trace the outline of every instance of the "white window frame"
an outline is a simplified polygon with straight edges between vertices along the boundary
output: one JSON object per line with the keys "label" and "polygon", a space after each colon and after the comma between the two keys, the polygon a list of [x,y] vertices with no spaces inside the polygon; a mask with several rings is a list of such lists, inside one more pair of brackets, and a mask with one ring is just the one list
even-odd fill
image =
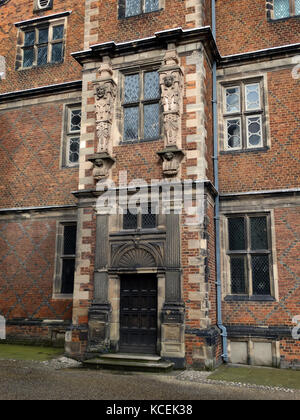
{"label": "white window frame", "polygon": [[[223,103],[222,105],[223,131],[223,139],[224,137],[223,150],[226,152],[243,150],[247,151],[255,149],[256,150],[262,149],[267,146],[266,111],[266,107],[264,95],[264,83],[263,78],[250,79],[241,79],[239,82],[235,81],[222,83],[222,99]],[[262,138],[259,146],[257,145],[253,146],[249,144],[249,135],[247,122],[249,117],[255,117],[260,115],[261,131],[261,136]],[[241,143],[240,147],[229,147],[228,142],[227,120],[239,119],[240,123]],[[247,109],[246,89],[248,85],[253,85],[258,83],[259,99],[259,108]],[[226,94],[227,90],[233,88],[239,88],[240,93],[239,106],[239,111],[227,111],[227,99]]]}
{"label": "white window frame", "polygon": [[[241,150],[242,148],[242,118],[240,117],[226,117],[224,120],[224,132],[225,146],[225,150]],[[230,120],[239,120],[240,124],[240,147],[228,147],[228,139],[229,141],[228,134],[228,127],[227,122]]]}
{"label": "white window frame", "polygon": [[70,162],[69,156],[70,148],[70,139],[73,137],[79,138],[79,154],[80,156],[80,140],[81,130],[72,131],[70,130],[71,126],[71,114],[72,110],[81,110],[81,119],[82,117],[82,108],[80,103],[70,104],[65,105],[64,115],[63,128],[64,135],[63,136],[64,147],[63,148],[63,167],[79,167],[79,157],[77,162]]}
{"label": "white window frame", "polygon": [[[246,129],[247,137],[246,135],[247,147],[249,149],[255,149],[263,147],[263,125],[262,116],[259,114],[255,114],[257,115],[246,116]],[[249,118],[257,118],[255,117],[259,117],[260,121],[260,125],[261,139],[260,145],[251,145],[249,142],[250,135],[249,130],[249,126],[248,122]]]}

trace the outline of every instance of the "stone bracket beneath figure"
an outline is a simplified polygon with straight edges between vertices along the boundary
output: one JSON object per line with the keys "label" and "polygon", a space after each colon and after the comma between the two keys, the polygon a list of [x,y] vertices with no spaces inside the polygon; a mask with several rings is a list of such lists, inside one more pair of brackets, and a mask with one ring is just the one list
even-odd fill
{"label": "stone bracket beneath figure", "polygon": [[180,149],[179,149],[175,146],[170,146],[168,147],[167,147],[163,150],[157,153],[160,157],[163,163],[163,173],[166,177],[170,177],[175,176],[178,174],[180,167],[181,162],[186,154]]}
{"label": "stone bracket beneath figure", "polygon": [[91,156],[88,160],[93,163],[93,176],[96,181],[99,181],[104,179],[108,177],[109,175],[109,171],[114,164],[115,163],[115,159],[111,157],[108,153],[104,152],[102,153],[97,153]]}

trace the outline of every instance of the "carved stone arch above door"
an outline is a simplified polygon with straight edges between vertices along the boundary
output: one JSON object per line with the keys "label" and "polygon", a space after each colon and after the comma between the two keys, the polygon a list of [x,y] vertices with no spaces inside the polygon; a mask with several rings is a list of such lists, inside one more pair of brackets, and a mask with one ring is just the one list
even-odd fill
{"label": "carved stone arch above door", "polygon": [[149,244],[134,244],[126,244],[118,248],[112,256],[112,264],[111,264],[113,268],[124,269],[147,268],[163,267],[162,256],[159,248]]}

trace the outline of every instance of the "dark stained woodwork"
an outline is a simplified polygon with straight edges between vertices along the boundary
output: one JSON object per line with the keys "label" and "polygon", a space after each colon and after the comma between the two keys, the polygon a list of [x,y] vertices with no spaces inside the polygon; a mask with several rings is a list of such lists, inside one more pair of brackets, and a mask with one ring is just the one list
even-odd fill
{"label": "dark stained woodwork", "polygon": [[120,303],[120,352],[156,354],[157,332],[157,279],[155,275],[143,274],[133,274],[121,276]]}

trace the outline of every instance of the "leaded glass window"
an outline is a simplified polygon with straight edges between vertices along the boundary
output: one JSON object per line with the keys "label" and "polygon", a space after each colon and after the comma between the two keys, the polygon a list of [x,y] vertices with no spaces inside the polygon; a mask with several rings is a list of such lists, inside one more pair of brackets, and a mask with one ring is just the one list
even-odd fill
{"label": "leaded glass window", "polygon": [[289,0],[274,0],[274,16],[277,20],[278,19],[289,17],[290,13],[290,4]]}
{"label": "leaded glass window", "polygon": [[159,10],[159,0],[122,0],[125,1],[125,17],[130,17],[139,15],[143,13],[147,13]]}
{"label": "leaded glass window", "polygon": [[124,75],[124,93],[123,97],[124,119],[124,128],[123,141],[128,141],[151,140],[158,139],[160,135],[160,92],[159,75],[157,71],[143,71],[133,74]]}
{"label": "leaded glass window", "polygon": [[158,208],[156,203],[149,204],[144,202],[139,208],[135,209],[127,210],[123,215],[123,229],[126,230],[149,229],[155,229],[157,226],[157,218]]}
{"label": "leaded glass window", "polygon": [[64,51],[64,24],[57,25],[49,23],[48,26],[35,27],[24,31],[24,41],[22,49],[23,51],[23,68],[29,68],[35,66],[43,66],[52,63],[59,63],[63,61]]}
{"label": "leaded glass window", "polygon": [[145,0],[145,12],[151,12],[155,11],[159,9],[159,0]]}
{"label": "leaded glass window", "polygon": [[238,295],[271,295],[271,253],[269,227],[269,215],[242,215],[240,216],[228,217],[228,247],[227,254],[230,260],[231,293]]}
{"label": "leaded glass window", "polygon": [[128,17],[129,17],[141,14],[142,12],[142,0],[126,0],[125,16]]}
{"label": "leaded glass window", "polygon": [[224,132],[224,150],[237,150],[244,149],[259,148],[264,146],[264,135],[263,118],[264,114],[261,81],[256,81],[251,83],[247,82],[241,82],[237,85],[224,87],[224,105],[223,109],[225,134]]}
{"label": "leaded glass window", "polygon": [[288,18],[294,16],[296,16],[300,14],[300,0],[274,0],[273,15],[274,19],[281,19]]}
{"label": "leaded glass window", "polygon": [[73,166],[78,164],[79,160],[80,137],[81,121],[81,108],[71,106],[66,109],[67,116],[66,117],[66,155],[67,153],[66,160],[66,166]]}
{"label": "leaded glass window", "polygon": [[62,259],[61,286],[61,294],[72,294],[74,289],[75,262],[76,255],[76,239],[77,225],[74,223],[70,224],[63,225],[63,239],[61,261]]}

